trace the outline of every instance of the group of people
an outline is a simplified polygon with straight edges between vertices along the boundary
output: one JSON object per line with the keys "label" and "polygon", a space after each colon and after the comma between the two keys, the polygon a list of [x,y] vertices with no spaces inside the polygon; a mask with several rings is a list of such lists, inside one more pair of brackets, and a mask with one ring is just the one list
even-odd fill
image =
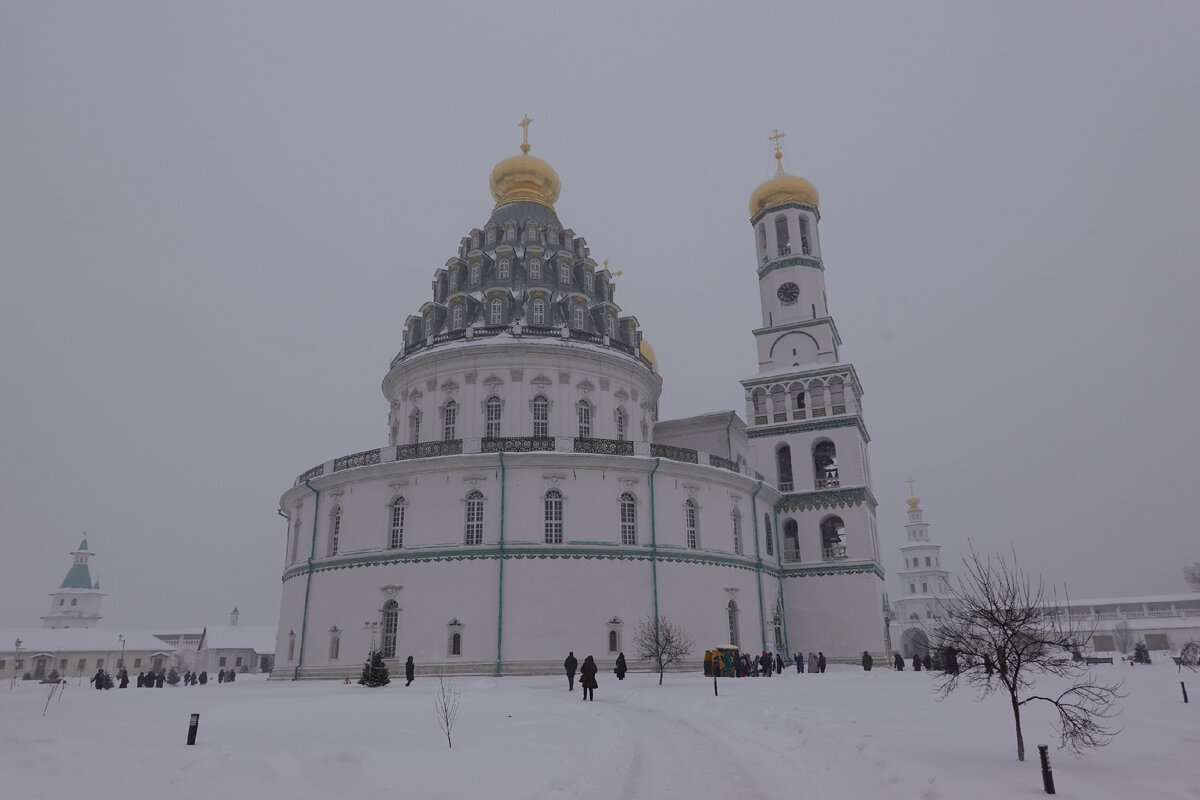
{"label": "group of people", "polygon": [[[564,662],[564,668],[568,681],[568,691],[574,691],[576,670],[580,676],[580,685],[583,691],[582,700],[586,701],[590,700],[594,701],[594,691],[598,686],[596,676],[598,671],[598,667],[593,656],[588,654],[581,666],[571,650]],[[627,663],[622,651],[618,656],[615,663],[614,672],[619,680],[623,680],[627,671]]]}

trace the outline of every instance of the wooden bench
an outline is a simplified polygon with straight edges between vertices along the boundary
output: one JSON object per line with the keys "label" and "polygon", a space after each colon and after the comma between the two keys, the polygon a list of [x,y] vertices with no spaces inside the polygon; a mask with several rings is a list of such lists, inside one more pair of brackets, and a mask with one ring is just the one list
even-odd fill
{"label": "wooden bench", "polygon": [[1099,664],[1113,664],[1114,662],[1113,657],[1096,657],[1086,657],[1085,660],[1088,665]]}

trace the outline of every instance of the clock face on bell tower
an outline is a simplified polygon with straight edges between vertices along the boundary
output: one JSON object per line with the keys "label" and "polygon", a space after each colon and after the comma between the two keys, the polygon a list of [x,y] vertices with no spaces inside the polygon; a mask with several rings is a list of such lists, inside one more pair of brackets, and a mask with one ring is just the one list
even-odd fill
{"label": "clock face on bell tower", "polygon": [[798,285],[793,282],[788,282],[781,285],[777,291],[777,295],[780,301],[784,305],[793,305],[798,299],[800,291]]}

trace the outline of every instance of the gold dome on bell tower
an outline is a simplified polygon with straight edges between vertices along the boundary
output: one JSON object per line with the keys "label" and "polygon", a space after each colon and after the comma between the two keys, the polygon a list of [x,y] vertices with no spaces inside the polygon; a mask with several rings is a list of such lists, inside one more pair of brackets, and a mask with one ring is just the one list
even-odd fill
{"label": "gold dome on bell tower", "polygon": [[490,190],[496,202],[495,208],[514,202],[534,202],[552,209],[561,189],[561,182],[555,170],[544,160],[529,155],[528,126],[534,121],[526,115],[518,125],[524,129],[524,139],[521,148],[522,154],[502,160],[493,168],[490,178]]}
{"label": "gold dome on bell tower", "polygon": [[749,206],[750,215],[752,219],[765,209],[769,207],[789,202],[795,202],[819,208],[819,194],[815,186],[804,178],[787,174],[782,167],[782,149],[781,140],[786,134],[777,130],[768,139],[774,141],[777,169],[775,177],[761,184],[751,195]]}

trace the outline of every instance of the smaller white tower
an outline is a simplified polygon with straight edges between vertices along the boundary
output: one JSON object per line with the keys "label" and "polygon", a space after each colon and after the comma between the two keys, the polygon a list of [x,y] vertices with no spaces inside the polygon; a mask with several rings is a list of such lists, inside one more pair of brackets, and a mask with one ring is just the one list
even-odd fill
{"label": "smaller white tower", "polygon": [[82,541],[77,550],[72,552],[72,564],[58,590],[52,594],[52,605],[49,614],[42,617],[44,628],[93,628],[101,618],[100,612],[101,594],[99,583],[92,580],[88,564],[91,555],[84,532]]}
{"label": "smaller white tower", "polygon": [[893,642],[900,643],[900,652],[908,660],[915,652],[924,655],[928,652],[928,639],[926,630],[935,624],[939,616],[940,599],[948,594],[950,573],[940,565],[940,546],[930,539],[929,526],[924,520],[919,498],[912,494],[912,481],[910,478],[905,544],[899,548],[905,565],[897,574],[900,591],[891,601],[892,621],[891,631]]}
{"label": "smaller white tower", "polygon": [[236,606],[232,611],[230,615],[230,626],[237,626],[239,618],[239,611]]}

